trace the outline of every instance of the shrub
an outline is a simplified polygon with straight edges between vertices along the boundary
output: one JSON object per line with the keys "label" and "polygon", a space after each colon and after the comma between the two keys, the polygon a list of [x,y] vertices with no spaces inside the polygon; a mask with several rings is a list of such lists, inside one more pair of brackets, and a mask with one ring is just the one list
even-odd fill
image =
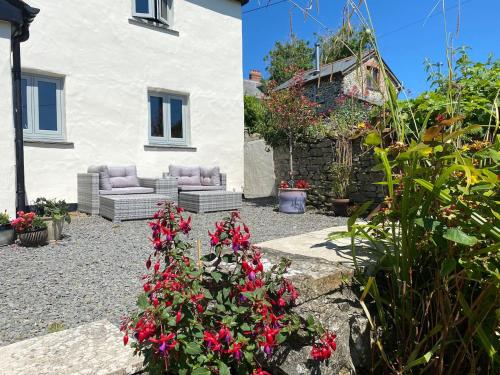
{"label": "shrub", "polygon": [[10,225],[10,218],[6,210],[4,213],[0,213],[0,227]]}
{"label": "shrub", "polygon": [[299,295],[292,283],[284,277],[289,262],[285,260],[265,272],[260,250],[249,243],[250,233],[246,225],[240,221],[239,214],[235,212],[228,218],[215,224],[215,230],[209,233],[212,251],[197,262],[187,255],[190,247],[183,237],[191,231],[191,220],[183,217],[181,209],[168,202],[160,208],[151,224],[152,233],[151,240],[155,252],[145,261],[148,274],[144,276],[143,292],[138,298],[139,312],[122,320],[121,329],[125,334],[123,342],[127,344],[131,336],[135,340],[131,345],[143,356],[146,369],[150,374],[228,374],[236,372],[240,374],[269,374],[264,370],[266,359],[276,351],[277,347],[299,332],[303,332],[308,343],[314,346],[311,355],[313,360],[327,360],[335,348],[335,336],[327,332],[311,318],[304,321],[290,309]]}

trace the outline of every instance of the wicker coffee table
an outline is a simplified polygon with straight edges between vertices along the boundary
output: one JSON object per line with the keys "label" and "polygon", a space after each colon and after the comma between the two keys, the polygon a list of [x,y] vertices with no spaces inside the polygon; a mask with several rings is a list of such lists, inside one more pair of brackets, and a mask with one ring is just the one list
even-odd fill
{"label": "wicker coffee table", "polygon": [[179,194],[179,206],[189,211],[199,213],[221,211],[240,209],[242,205],[242,193],[238,192],[233,192],[218,190],[220,191],[203,191],[181,192]]}
{"label": "wicker coffee table", "polygon": [[154,194],[130,194],[128,195],[108,195],[100,196],[100,206],[99,211],[100,215],[115,222],[119,222],[123,220],[131,220],[152,218],[154,214],[158,209],[158,203],[169,199],[166,195]]}

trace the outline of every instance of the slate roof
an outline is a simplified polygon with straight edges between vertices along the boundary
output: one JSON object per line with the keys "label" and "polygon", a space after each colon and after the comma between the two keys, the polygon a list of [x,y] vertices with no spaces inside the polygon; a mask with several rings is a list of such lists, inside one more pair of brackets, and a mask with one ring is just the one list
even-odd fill
{"label": "slate roof", "polygon": [[260,89],[261,84],[262,83],[247,79],[243,80],[244,91],[244,95],[247,96],[251,96],[259,98],[259,99],[264,97],[263,93]]}
{"label": "slate roof", "polygon": [[[303,78],[306,83],[315,79],[321,78],[335,74],[341,73],[339,74],[345,75],[354,69],[357,65],[357,56],[353,55],[336,61],[332,63],[321,66],[319,75],[315,69],[308,70],[303,73]],[[397,88],[401,88],[401,83],[383,60],[382,60],[389,75],[393,80]],[[362,62],[364,62],[375,55],[375,51],[367,51],[362,58]],[[291,79],[276,87],[276,90],[284,89],[289,87],[292,81]]]}

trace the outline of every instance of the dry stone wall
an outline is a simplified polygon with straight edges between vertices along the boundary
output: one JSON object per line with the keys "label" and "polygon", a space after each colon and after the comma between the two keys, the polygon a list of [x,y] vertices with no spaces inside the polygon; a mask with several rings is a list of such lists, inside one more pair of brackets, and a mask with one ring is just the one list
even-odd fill
{"label": "dry stone wall", "polygon": [[[335,140],[325,139],[316,143],[297,146],[294,153],[294,166],[298,178],[304,178],[312,185],[308,195],[308,204],[330,212],[332,199],[335,198],[332,188],[333,178],[329,170],[335,156]],[[362,149],[359,139],[353,142],[353,167],[348,195],[352,202],[359,204],[370,200],[377,202],[383,201],[385,195],[383,186],[374,184],[383,180],[383,174],[372,170],[377,163],[374,158],[371,150]],[[274,159],[276,179],[280,181],[288,179],[289,163],[288,150],[283,148],[274,149]]]}

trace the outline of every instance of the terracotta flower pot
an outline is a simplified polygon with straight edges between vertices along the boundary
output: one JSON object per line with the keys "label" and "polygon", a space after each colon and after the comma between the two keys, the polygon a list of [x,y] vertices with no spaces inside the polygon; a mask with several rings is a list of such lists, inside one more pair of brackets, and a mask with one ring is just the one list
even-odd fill
{"label": "terracotta flower pot", "polygon": [[43,230],[31,231],[32,232],[18,233],[18,237],[22,245],[28,247],[36,247],[41,246],[46,244],[48,239],[48,229],[41,229]]}
{"label": "terracotta flower pot", "polygon": [[294,214],[301,214],[305,212],[307,195],[307,190],[303,189],[289,188],[284,189],[279,189],[279,211],[283,213]]}
{"label": "terracotta flower pot", "polygon": [[47,223],[48,236],[48,240],[50,241],[59,240],[62,238],[62,234],[64,222],[64,219],[55,220],[51,217],[43,217],[42,220]]}
{"label": "terracotta flower pot", "polygon": [[339,216],[344,217],[348,216],[348,208],[350,200],[351,199],[345,199],[335,198],[337,199],[332,199],[332,206],[335,216]]}
{"label": "terracotta flower pot", "polygon": [[14,231],[10,225],[11,224],[7,225],[4,225],[0,226],[0,246],[4,246],[12,244],[14,241],[15,236],[14,235]]}

